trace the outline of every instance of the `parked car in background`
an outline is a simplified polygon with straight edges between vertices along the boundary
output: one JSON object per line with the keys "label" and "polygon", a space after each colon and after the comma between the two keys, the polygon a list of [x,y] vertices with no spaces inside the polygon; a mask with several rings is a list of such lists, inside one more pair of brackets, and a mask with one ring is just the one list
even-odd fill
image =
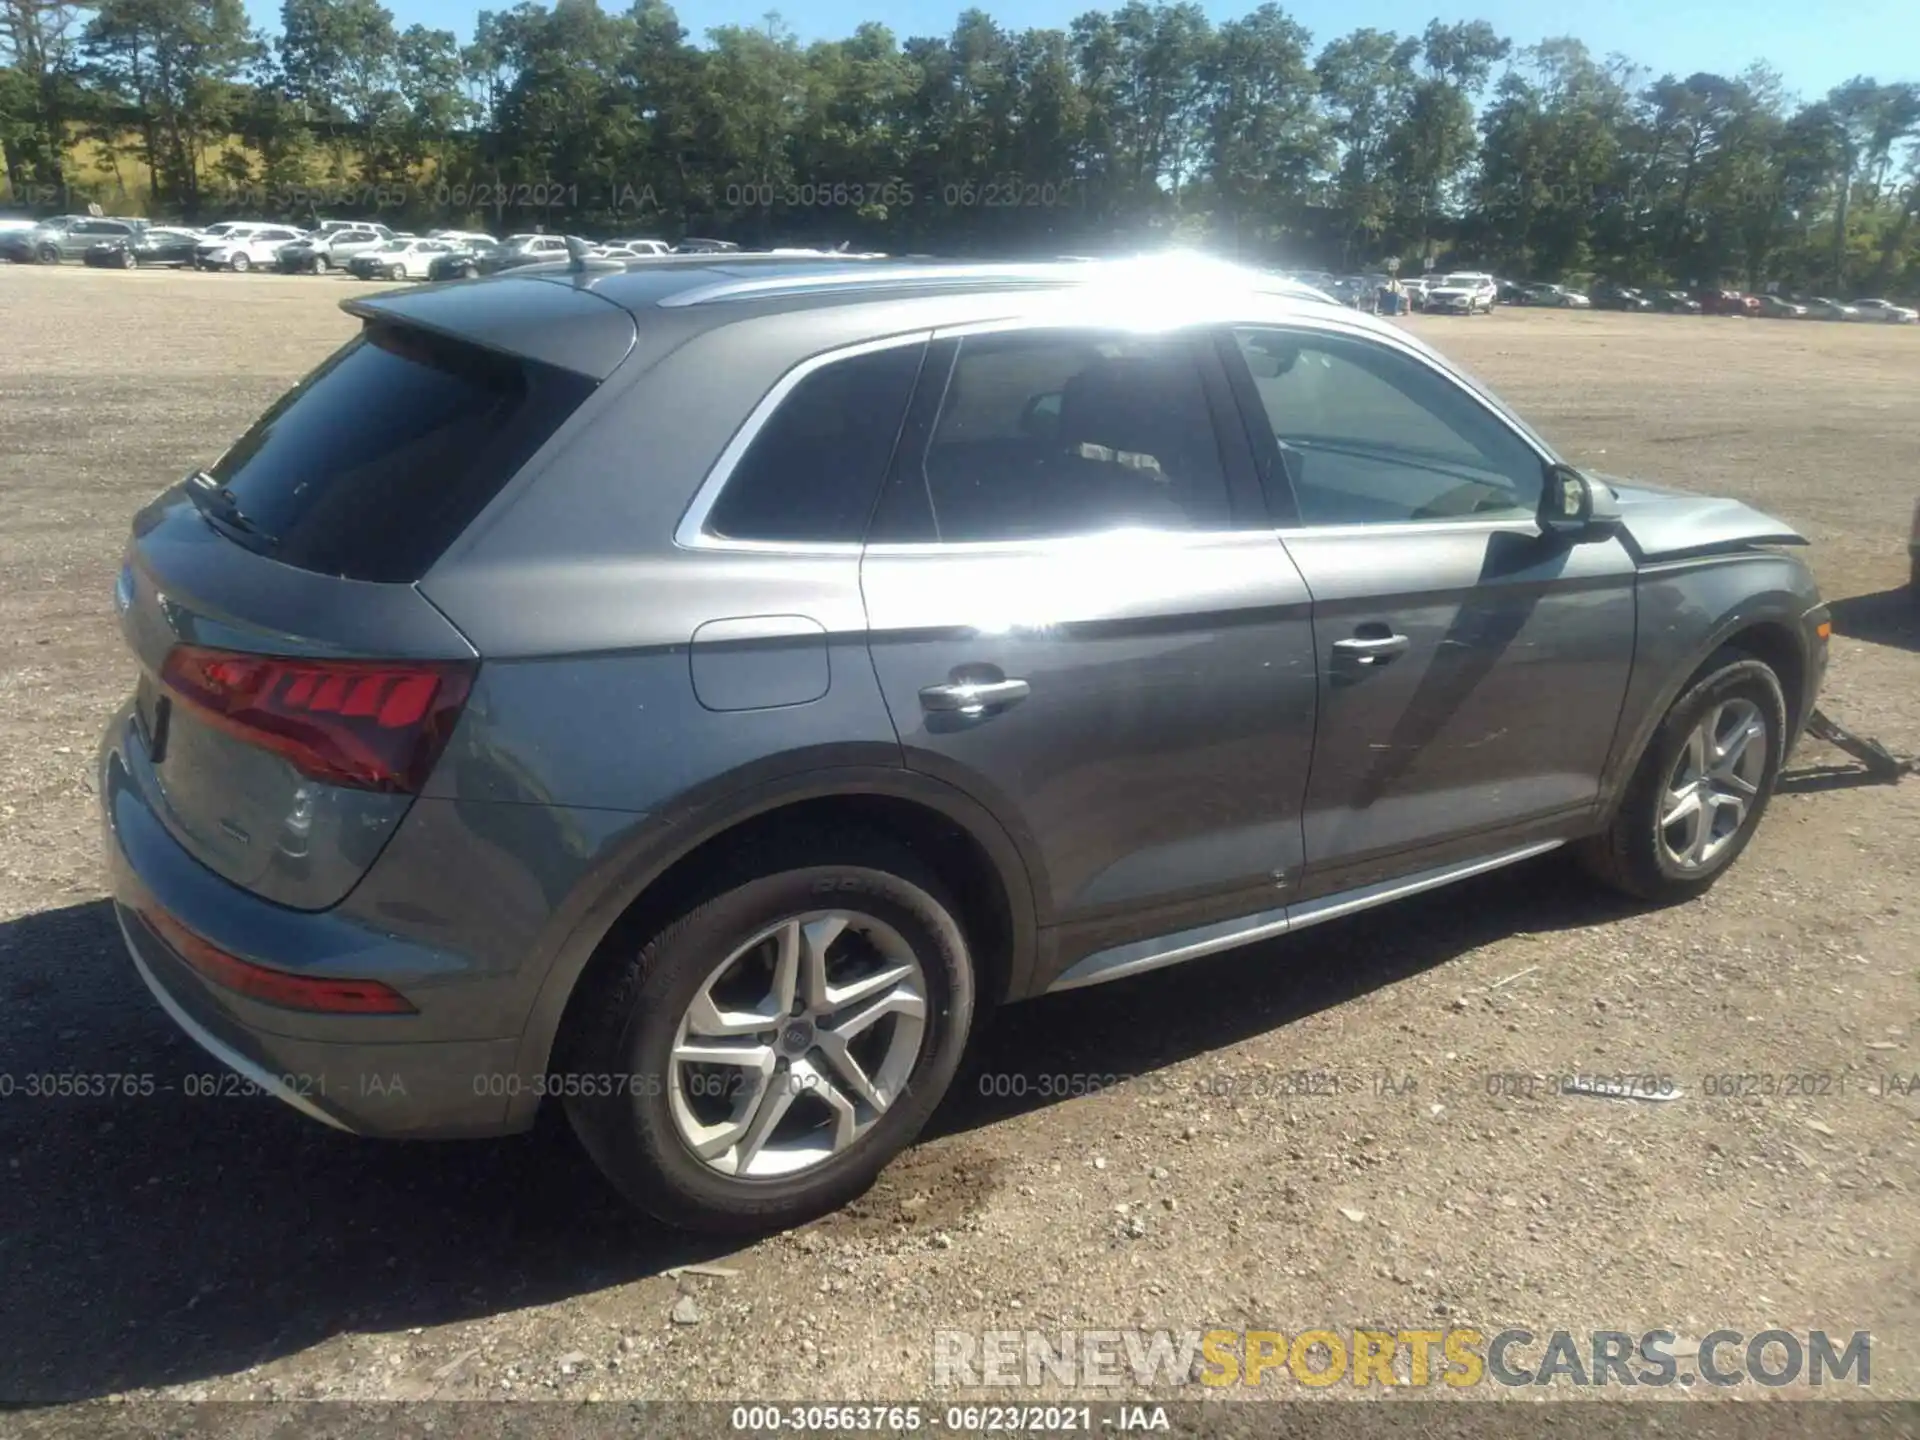
{"label": "parked car in background", "polygon": [[1637,288],[1625,286],[1613,281],[1600,281],[1590,288],[1588,296],[1592,308],[1628,312],[1651,312],[1656,308],[1653,301]]}
{"label": "parked car in background", "polygon": [[1497,283],[1497,299],[1499,303],[1510,305],[1526,305],[1532,303],[1531,297],[1534,286],[1530,284],[1500,279]]}
{"label": "parked car in background", "polygon": [[301,237],[301,232],[289,227],[246,223],[236,223],[220,233],[206,231],[196,249],[195,265],[202,270],[224,270],[240,273],[275,265],[280,247]]}
{"label": "parked car in background", "polygon": [[1709,287],[1694,292],[1704,314],[1717,315],[1756,316],[1760,315],[1760,305],[1757,297],[1732,289]]}
{"label": "parked car in background", "polygon": [[1762,293],[1754,297],[1758,303],[1759,313],[1763,318],[1803,319],[1808,317],[1808,308],[1804,305],[1778,295]]}
{"label": "parked car in background", "polygon": [[1471,315],[1475,313],[1491,313],[1497,301],[1497,287],[1492,277],[1484,272],[1450,272],[1437,283],[1429,285],[1422,308],[1427,312]]}
{"label": "parked car in background", "polygon": [[410,279],[427,280],[433,259],[450,252],[455,247],[448,241],[418,238],[396,238],[381,245],[363,250],[347,262],[347,268],[356,278],[397,280]]}
{"label": "parked car in background", "polygon": [[323,273],[331,269],[346,269],[354,257],[389,243],[394,236],[384,227],[343,227],[324,234],[318,232],[301,237],[281,246],[276,253],[275,264],[285,273]]}
{"label": "parked car in background", "polygon": [[1863,318],[1857,307],[1827,297],[1809,296],[1803,300],[1809,318],[1832,321],[1858,321]]}
{"label": "parked car in background", "polygon": [[130,238],[145,229],[148,223],[145,219],[70,215],[50,218],[27,229],[0,232],[0,256],[18,262],[53,264],[82,258],[91,246],[102,241]]}
{"label": "parked car in background", "polygon": [[741,248],[738,243],[723,240],[698,237],[685,237],[673,246],[674,253],[691,254],[703,254],[737,252]]}
{"label": "parked car in background", "polygon": [[393,233],[386,225],[375,222],[339,219],[321,220],[309,230],[309,234],[330,236],[343,231],[370,230],[386,238],[390,238]]}
{"label": "parked car in background", "polygon": [[568,255],[565,236],[523,233],[510,235],[492,252],[479,259],[479,273],[489,274],[533,264],[565,259]]}
{"label": "parked car in background", "polygon": [[617,238],[604,242],[610,247],[619,248],[639,256],[672,254],[672,247],[666,242],[657,238],[631,237],[629,238]]}
{"label": "parked car in background", "polygon": [[[114,597],[136,680],[103,734],[94,774],[116,924],[138,976],[190,1038],[262,1090],[344,1131],[414,1137],[524,1133],[551,1097],[622,1194],[666,1223],[755,1232],[795,1225],[860,1194],[934,1113],[988,1007],[1054,993],[1043,1048],[1076,1024],[1066,992],[1221,952],[1567,847],[1605,884],[1657,904],[1703,895],[1737,863],[1820,696],[1830,619],[1790,527],[1735,500],[1652,490],[1572,468],[1528,424],[1402,328],[1182,266],[965,267],[865,264],[823,294],[818,259],[609,270],[587,290],[530,276],[349,300],[363,329],[210,465],[152,499],[133,520]],[[1536,925],[1543,882],[1513,875],[1513,923]]]}
{"label": "parked car in background", "polygon": [[443,281],[476,277],[484,272],[484,261],[501,248],[500,243],[491,237],[475,236],[459,241],[450,241],[451,249],[433,257],[428,270],[428,280]]}
{"label": "parked car in background", "polygon": [[1882,299],[1860,299],[1851,303],[1862,319],[1887,323],[1910,324],[1920,320],[1920,311]]}
{"label": "parked car in background", "polygon": [[85,264],[96,267],[130,269],[143,267],[192,266],[201,236],[193,230],[175,227],[151,226],[134,235],[102,239],[87,248],[82,258]]}
{"label": "parked car in background", "polygon": [[1639,291],[1651,304],[1655,311],[1663,313],[1695,315],[1703,313],[1698,301],[1680,291],[1662,288],[1646,288]]}
{"label": "parked car in background", "polygon": [[1588,297],[1558,284],[1540,283],[1526,286],[1527,304],[1550,308],[1591,308],[1591,302]]}

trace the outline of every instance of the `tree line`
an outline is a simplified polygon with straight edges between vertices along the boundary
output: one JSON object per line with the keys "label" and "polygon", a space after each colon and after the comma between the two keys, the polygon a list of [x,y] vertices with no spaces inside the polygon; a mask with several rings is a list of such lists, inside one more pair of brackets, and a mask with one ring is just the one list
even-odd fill
{"label": "tree line", "polygon": [[1431,23],[1417,36],[1364,28],[1319,43],[1276,3],[1216,26],[1195,4],[1128,3],[1055,29],[1012,30],[968,9],[947,36],[901,39],[876,22],[843,39],[801,44],[777,18],[692,39],[664,0],[640,0],[618,14],[588,0],[480,12],[471,43],[418,24],[401,29],[379,0],[285,0],[277,36],[253,30],[240,0],[0,0],[0,144],[13,203],[209,219],[242,213],[291,221],[336,213],[402,224],[730,238],[748,244],[839,244],[909,253],[1087,253],[1166,242],[1200,244],[1250,260],[1341,269],[1471,263],[1524,279],[1581,277],[1914,294],[1920,282],[1920,85],[1858,77],[1812,100],[1790,95],[1774,70],[1660,76],[1568,37],[1519,48],[1485,22]]}

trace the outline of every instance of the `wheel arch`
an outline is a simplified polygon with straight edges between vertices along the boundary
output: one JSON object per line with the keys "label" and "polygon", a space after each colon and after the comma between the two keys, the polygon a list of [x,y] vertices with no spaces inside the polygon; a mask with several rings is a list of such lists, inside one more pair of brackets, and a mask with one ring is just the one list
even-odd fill
{"label": "wheel arch", "polygon": [[1762,594],[1721,618],[1679,663],[1661,665],[1668,678],[1634,709],[1633,728],[1624,745],[1617,741],[1603,777],[1597,820],[1602,827],[1615,815],[1658,727],[1677,699],[1700,679],[1715,655],[1725,648],[1737,649],[1767,663],[1779,679],[1787,709],[1788,733],[1785,743],[1789,753],[1810,713],[1810,659],[1798,620],[1803,606],[1791,591]]}
{"label": "wheel arch", "polygon": [[[737,847],[781,830],[851,826],[898,841],[924,857],[950,884],[978,971],[977,995],[989,1005],[1024,994],[1034,968],[1037,937],[1035,897],[1027,858],[1003,826],[983,806],[945,783],[906,769],[848,767],[793,777],[785,783],[742,794],[703,814],[699,826],[650,827],[607,866],[586,911],[554,953],[522,1034],[515,1068],[524,1077],[546,1072],[572,1022],[576,998],[591,992],[591,977],[627,946],[636,945],[684,911]],[[537,1087],[527,1086],[509,1103],[508,1128],[525,1128],[538,1106]]]}

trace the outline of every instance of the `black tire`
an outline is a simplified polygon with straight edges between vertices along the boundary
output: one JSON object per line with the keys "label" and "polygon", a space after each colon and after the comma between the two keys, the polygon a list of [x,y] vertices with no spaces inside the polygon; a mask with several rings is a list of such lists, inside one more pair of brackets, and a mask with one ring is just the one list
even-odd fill
{"label": "black tire", "polygon": [[[1730,646],[1714,653],[1676,700],[1651,739],[1612,822],[1605,831],[1582,842],[1575,852],[1586,869],[1602,882],[1635,898],[1661,903],[1685,900],[1706,892],[1735,862],[1763,820],[1782,761],[1788,721],[1784,695],[1777,674],[1763,661]],[[1767,728],[1765,764],[1739,829],[1703,867],[1691,870],[1676,866],[1662,842],[1658,822],[1659,807],[1689,736],[1711,708],[1735,697],[1752,701]]]}
{"label": "black tire", "polygon": [[124,248],[119,253],[119,264],[120,268],[131,270],[137,268],[138,260],[131,248]]}
{"label": "black tire", "polygon": [[56,245],[49,243],[43,243],[35,249],[35,257],[38,263],[47,264],[58,264],[61,259],[61,253]]}
{"label": "black tire", "polygon": [[[884,1166],[915,1138],[948,1088],[965,1049],[974,1011],[973,969],[965,937],[939,881],[896,843],[859,834],[810,836],[735,862],[734,869],[705,889],[706,898],[658,933],[635,955],[613,957],[575,1001],[559,1067],[572,1079],[564,1107],[575,1133],[598,1166],[629,1201],[666,1224],[713,1233],[756,1233],[794,1225],[840,1207],[867,1189]],[[695,1156],[675,1126],[666,1091],[672,1047],[683,1014],[724,956],[781,920],[826,906],[836,908],[857,909],[890,927],[910,945],[925,977],[927,1024],[905,1086],[885,1112],[847,1150],[795,1176],[752,1180],[723,1174]]]}
{"label": "black tire", "polygon": [[243,253],[236,253],[230,258],[229,267],[235,273],[246,273],[251,267],[250,257]]}

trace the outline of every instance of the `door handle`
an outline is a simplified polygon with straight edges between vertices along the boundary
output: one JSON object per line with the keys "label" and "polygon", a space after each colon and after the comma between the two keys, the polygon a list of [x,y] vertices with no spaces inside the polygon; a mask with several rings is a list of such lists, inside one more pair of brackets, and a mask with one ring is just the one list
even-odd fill
{"label": "door handle", "polygon": [[1332,648],[1336,657],[1362,665],[1373,666],[1381,665],[1406,652],[1410,646],[1409,638],[1399,633],[1376,637],[1358,637],[1336,641]]}
{"label": "door handle", "polygon": [[975,717],[990,708],[1002,708],[1028,697],[1032,688],[1024,679],[998,679],[1000,680],[960,681],[926,687],[918,691],[923,710],[938,713],[955,713]]}

